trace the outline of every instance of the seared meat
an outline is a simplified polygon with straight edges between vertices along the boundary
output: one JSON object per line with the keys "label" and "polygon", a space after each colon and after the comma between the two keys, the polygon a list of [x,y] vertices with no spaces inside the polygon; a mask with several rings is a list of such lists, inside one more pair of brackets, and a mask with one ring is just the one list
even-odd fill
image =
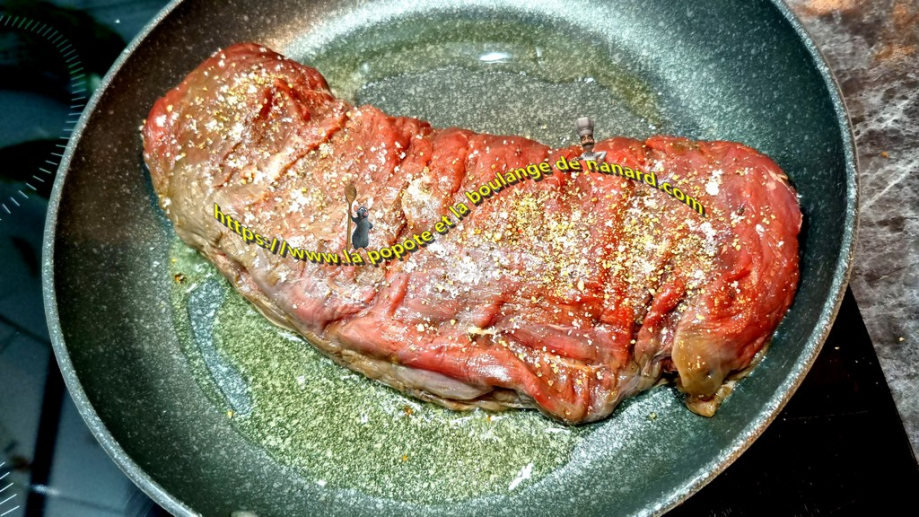
{"label": "seared meat", "polygon": [[[705,216],[648,182],[601,172],[562,172],[554,165],[562,158],[577,162],[580,147],[554,149],[521,137],[478,134],[462,129],[436,129],[415,118],[391,117],[371,106],[354,107],[332,95],[320,73],[256,44],[238,44],[215,54],[154,105],[143,129],[146,161],[161,204],[182,240],[199,250],[269,319],[302,335],[337,362],[412,395],[454,408],[535,407],[565,422],[578,423],[605,418],[623,398],[655,385],[663,376],[673,378],[699,412],[712,413],[725,379],[749,368],[792,302],[798,279],[798,242],[802,214],[785,175],[771,159],[741,144],[656,136],[644,142],[621,137],[598,142],[593,150],[606,152],[605,162],[639,170],[693,198],[704,206]],[[316,264],[245,241],[215,218],[215,208],[269,239],[277,237],[302,250],[339,254],[346,246],[348,211],[344,188],[351,183],[358,189],[357,204],[369,208],[370,244],[362,266]],[[539,180],[523,177],[474,205],[465,194],[511,171],[547,161],[553,168]],[[367,253],[431,231],[434,241],[401,259],[367,265]],[[449,209],[461,201],[471,209],[460,223]],[[442,235],[432,231],[445,214],[455,226]]]}

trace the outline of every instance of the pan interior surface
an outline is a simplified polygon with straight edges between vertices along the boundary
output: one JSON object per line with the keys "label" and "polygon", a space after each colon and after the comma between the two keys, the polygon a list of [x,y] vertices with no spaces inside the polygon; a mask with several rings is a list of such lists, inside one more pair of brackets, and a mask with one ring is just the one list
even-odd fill
{"label": "pan interior surface", "polygon": [[[647,515],[660,513],[698,489],[756,438],[798,384],[822,345],[845,284],[854,229],[855,199],[854,154],[841,103],[823,65],[788,20],[785,9],[770,2],[461,2],[307,2],[278,0],[222,4],[191,0],[177,3],[122,62],[83,120],[55,189],[46,239],[45,278],[53,343],[68,385],[96,436],[135,481],[174,514],[226,515],[244,509],[260,515],[519,515]],[[685,409],[676,390],[660,387],[625,403],[607,421],[571,429],[529,411],[456,413],[415,401],[329,363],[298,337],[267,324],[209,265],[180,243],[159,208],[141,160],[138,127],[155,101],[216,49],[240,41],[257,41],[320,70],[335,93],[356,104],[370,103],[394,115],[418,116],[438,127],[457,126],[490,133],[525,135],[553,146],[574,144],[574,119],[588,115],[595,118],[598,138],[619,135],[641,138],[660,133],[745,143],[769,155],[786,171],[799,192],[803,213],[801,281],[795,302],[777,332],[765,360],[737,388],[713,419],[700,418]]]}

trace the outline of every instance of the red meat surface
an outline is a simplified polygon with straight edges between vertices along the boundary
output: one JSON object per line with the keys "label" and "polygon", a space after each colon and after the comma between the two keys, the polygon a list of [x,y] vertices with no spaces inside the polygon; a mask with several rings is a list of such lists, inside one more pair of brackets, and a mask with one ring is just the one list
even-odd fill
{"label": "red meat surface", "polygon": [[[237,44],[214,54],[154,105],[143,127],[144,157],[161,204],[181,238],[208,258],[242,294],[275,323],[297,331],[336,362],[412,395],[457,409],[531,407],[571,424],[606,418],[621,400],[669,378],[675,381],[695,411],[710,415],[726,392],[725,383],[751,367],[792,302],[798,279],[799,205],[784,173],[771,159],[745,145],[660,136],[643,141],[618,137],[598,142],[594,150],[607,152],[605,161],[654,175],[702,203],[704,216],[656,187],[609,173],[560,171],[555,165],[561,157],[577,161],[581,147],[554,149],[523,137],[480,134],[458,128],[436,129],[415,118],[392,117],[371,106],[356,107],[332,95],[320,73],[256,44]],[[401,259],[357,266],[319,264],[286,256],[245,240],[215,218],[215,205],[246,228],[304,250],[340,254],[346,245],[348,207],[344,192],[351,183],[358,189],[357,203],[371,211],[370,251],[432,231],[434,241]],[[473,206],[465,194],[512,170],[547,161],[553,168],[540,179],[522,178]],[[448,209],[461,201],[472,210],[460,223]],[[441,236],[432,230],[445,214],[456,226]]]}

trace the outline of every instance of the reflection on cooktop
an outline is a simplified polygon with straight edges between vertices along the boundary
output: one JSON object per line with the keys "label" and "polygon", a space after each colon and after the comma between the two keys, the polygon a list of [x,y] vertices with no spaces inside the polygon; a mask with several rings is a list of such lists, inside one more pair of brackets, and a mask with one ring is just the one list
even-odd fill
{"label": "reflection on cooktop", "polygon": [[56,170],[71,132],[91,93],[131,37],[167,2],[163,1],[76,1],[53,2],[13,1],[0,2],[0,156],[0,259],[5,267],[0,277],[0,504],[0,517],[43,515],[67,517],[96,516],[143,516],[166,515],[117,468],[91,435],[65,389],[53,357],[45,325],[40,282],[41,239],[48,198]]}

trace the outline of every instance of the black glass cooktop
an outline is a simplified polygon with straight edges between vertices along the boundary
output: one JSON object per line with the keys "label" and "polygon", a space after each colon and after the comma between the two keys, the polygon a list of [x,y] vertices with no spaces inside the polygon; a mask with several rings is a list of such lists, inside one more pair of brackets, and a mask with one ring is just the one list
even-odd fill
{"label": "black glass cooktop", "polygon": [[[43,515],[59,517],[166,515],[132,484],[101,449],[84,424],[65,389],[52,354],[44,322],[39,271],[42,230],[50,185],[70,130],[102,76],[126,44],[166,2],[162,0],[63,0],[54,2],[0,1],[0,172],[0,320],[0,517]],[[910,488],[919,487],[919,470],[854,299],[848,291],[833,330],[813,368],[786,408],[751,448],[709,485],[671,513],[680,516],[771,516],[880,515],[909,504]]]}

